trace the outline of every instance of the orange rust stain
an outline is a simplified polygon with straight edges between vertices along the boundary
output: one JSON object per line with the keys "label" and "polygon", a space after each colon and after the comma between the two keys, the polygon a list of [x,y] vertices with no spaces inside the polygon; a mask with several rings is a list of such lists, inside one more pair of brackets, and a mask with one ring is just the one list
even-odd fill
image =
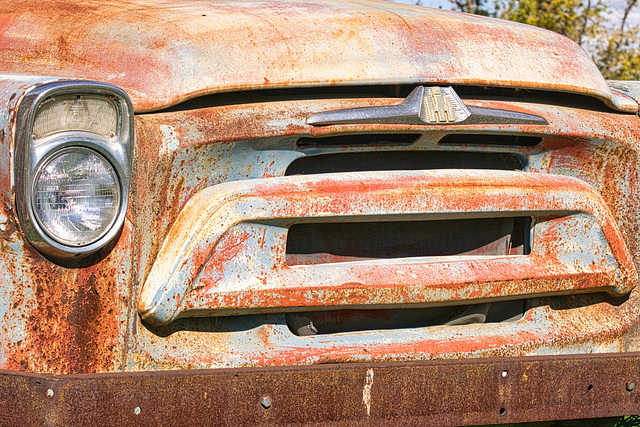
{"label": "orange rust stain", "polygon": [[23,283],[34,287],[35,299],[27,304],[30,309],[26,316],[27,335],[13,351],[6,364],[5,369],[62,374],[104,372],[116,370],[122,362],[124,335],[124,324],[127,290],[119,288],[116,278],[122,275],[123,263],[128,263],[127,252],[130,244],[131,230],[125,225],[115,250],[102,261],[86,267],[76,268],[64,268],[47,260],[28,246],[24,246],[29,270],[22,273],[29,279]]}
{"label": "orange rust stain", "polygon": [[[538,171],[549,173],[577,174],[602,193],[622,230],[633,254],[638,254],[635,236],[638,236],[636,203],[629,203],[637,198],[637,157],[634,145],[638,135],[618,130],[614,126],[629,127],[630,122],[637,124],[637,117],[585,112],[583,121],[562,120],[557,110],[555,123],[547,130],[533,129],[545,134],[543,143],[531,151],[549,151],[549,164]],[[269,115],[268,109],[261,110],[254,130],[247,121],[240,120],[243,116],[239,109],[251,112],[257,111],[258,107],[235,106],[188,112],[166,113],[155,118],[150,116],[142,117],[149,129],[171,119],[172,125],[184,120],[183,136],[192,138],[180,143],[180,150],[193,146],[205,149],[205,144],[228,144],[232,147],[232,142],[251,138],[263,131],[270,135],[290,135],[295,132],[330,133],[337,130],[307,129],[302,126],[292,129],[271,127],[263,118]],[[468,342],[453,344],[424,344],[386,347],[387,355],[381,350],[344,347],[314,352],[303,349],[291,349],[291,353],[246,355],[249,364],[261,356],[264,363],[305,363],[317,357],[326,361],[352,360],[373,355],[378,360],[424,357],[433,354],[454,354],[448,351],[466,352],[482,346],[470,339]],[[500,348],[486,354],[524,354],[530,347],[542,345],[543,338],[560,346],[574,339],[597,341],[599,336],[584,334],[583,338],[573,330],[565,332],[555,330],[553,334],[487,340],[487,346],[505,344]],[[487,294],[499,296],[511,291],[528,292],[547,286],[558,291],[569,285],[579,289],[604,286],[611,281],[605,274],[597,277],[585,277],[572,282],[562,281],[552,286],[548,281],[525,278],[509,283],[491,282],[488,286]],[[208,299],[211,304],[219,303],[228,306],[243,306],[251,303],[304,305],[312,301],[302,288],[298,294],[274,296],[273,294],[253,292],[241,295],[229,295]],[[173,178],[166,170],[176,170],[175,159],[158,162],[152,148],[156,135],[146,138],[141,149],[148,160],[150,175],[157,177],[156,183]],[[157,206],[162,198],[170,200],[174,193],[171,187],[140,182],[141,188],[148,188],[149,194],[138,199],[140,207],[151,200]],[[350,294],[331,294],[330,289],[322,289],[324,303],[329,304],[354,301],[366,294],[355,295],[352,301]],[[170,203],[163,204],[163,210],[147,208],[141,209],[139,213],[160,218],[166,218]],[[612,316],[620,318],[619,309],[591,311],[584,319]],[[332,206],[334,211],[344,210],[344,204],[362,193],[354,189]],[[423,296],[413,288],[398,288],[399,299],[405,301],[411,295]],[[342,131],[386,129],[406,130],[407,127],[364,127],[343,127]],[[192,195],[191,189],[197,186],[183,187],[180,201],[183,205]],[[273,193],[273,187],[265,186],[255,196],[270,197]],[[366,282],[373,288],[384,286],[385,281],[378,277]],[[199,361],[212,360],[216,357],[195,352],[192,358]],[[160,242],[164,239],[166,228],[152,229]],[[316,189],[327,193],[338,191],[338,187],[326,189],[324,181]],[[299,191],[295,186],[282,186],[282,192]],[[203,165],[186,162],[185,167],[196,170]],[[295,118],[301,115],[291,110],[279,110]],[[482,297],[482,289],[475,289],[469,296]],[[203,276],[216,277],[216,268],[209,266],[211,271]],[[452,294],[452,300],[467,297],[460,292]],[[394,294],[379,292],[380,301]],[[598,127],[599,123],[608,122],[616,125]],[[265,167],[264,176],[271,174],[265,166],[254,166],[256,168]],[[549,135],[561,131],[567,134],[558,136]],[[553,239],[554,230],[549,230],[548,238]],[[206,124],[211,119],[219,128]],[[499,198],[493,198],[490,203],[500,203]],[[500,274],[509,275],[509,270],[501,270]],[[444,289],[455,292],[455,285]],[[599,144],[597,138],[603,138],[605,145]],[[176,219],[169,217],[167,223],[171,224]],[[625,194],[626,190],[632,191],[630,197]],[[397,283],[386,277],[387,283]],[[627,175],[632,181],[626,183]],[[200,133],[192,132],[194,127]],[[621,134],[624,138],[617,141]]]}
{"label": "orange rust stain", "polygon": [[222,279],[224,271],[225,263],[236,257],[246,246],[247,241],[252,237],[250,233],[243,229],[240,230],[236,229],[226,233],[219,239],[214,251],[202,271],[201,280],[203,291],[207,292],[213,288]]}

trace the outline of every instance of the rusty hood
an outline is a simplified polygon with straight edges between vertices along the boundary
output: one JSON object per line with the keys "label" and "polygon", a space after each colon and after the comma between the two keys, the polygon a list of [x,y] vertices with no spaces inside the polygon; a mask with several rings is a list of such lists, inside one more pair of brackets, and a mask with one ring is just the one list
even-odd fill
{"label": "rusty hood", "polygon": [[636,102],[610,89],[587,54],[578,46],[562,36],[526,25],[451,12],[378,1],[292,0],[257,1],[227,0],[216,1],[94,0],[73,3],[66,0],[2,0],[0,23],[0,72],[45,75],[101,80],[119,86],[128,91],[138,112],[159,110],[191,98],[214,93],[261,88],[303,87],[333,85],[405,84],[417,83],[492,86],[547,90],[591,95],[622,111],[635,112],[638,107]]}

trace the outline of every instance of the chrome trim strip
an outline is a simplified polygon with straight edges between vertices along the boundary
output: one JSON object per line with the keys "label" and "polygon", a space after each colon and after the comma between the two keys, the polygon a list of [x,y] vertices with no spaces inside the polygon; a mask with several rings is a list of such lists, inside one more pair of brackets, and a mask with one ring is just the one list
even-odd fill
{"label": "chrome trim strip", "polygon": [[306,124],[317,126],[344,124],[396,124],[419,125],[468,124],[523,124],[548,125],[547,121],[540,116],[512,111],[482,107],[466,106],[451,87],[429,87],[419,86],[410,93],[400,104],[380,107],[365,107],[326,111],[313,114],[307,118]]}

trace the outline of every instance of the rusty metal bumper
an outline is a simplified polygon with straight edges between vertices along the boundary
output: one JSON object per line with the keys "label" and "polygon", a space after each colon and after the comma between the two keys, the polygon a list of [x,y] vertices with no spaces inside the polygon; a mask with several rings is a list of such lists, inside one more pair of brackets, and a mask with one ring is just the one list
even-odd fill
{"label": "rusty metal bumper", "polygon": [[350,364],[291,367],[63,375],[41,375],[0,370],[0,425],[156,425],[181,423],[179,425],[264,424],[347,422],[351,424],[378,424],[389,421],[405,424],[448,426],[609,417],[640,413],[640,353],[602,354],[408,362]]}

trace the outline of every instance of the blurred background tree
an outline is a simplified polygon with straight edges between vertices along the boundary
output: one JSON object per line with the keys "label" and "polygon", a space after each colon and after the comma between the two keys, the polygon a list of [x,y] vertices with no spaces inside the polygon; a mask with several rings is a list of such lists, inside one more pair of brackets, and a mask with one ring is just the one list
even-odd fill
{"label": "blurred background tree", "polygon": [[[605,78],[625,80],[629,79],[640,80],[640,23],[630,19],[632,13],[638,9],[640,0],[618,0],[617,4],[610,0],[448,0],[453,10],[515,21],[536,26],[554,31],[572,39],[589,52],[605,77]],[[424,4],[425,0],[414,0],[413,4]]]}
{"label": "blurred background tree", "polygon": [[628,20],[631,10],[638,5],[638,0],[626,0],[626,4],[619,27],[607,32],[605,31],[604,41],[595,45],[595,52],[592,53],[597,64],[606,78],[615,79],[640,79],[640,29],[638,25],[628,25]]}

